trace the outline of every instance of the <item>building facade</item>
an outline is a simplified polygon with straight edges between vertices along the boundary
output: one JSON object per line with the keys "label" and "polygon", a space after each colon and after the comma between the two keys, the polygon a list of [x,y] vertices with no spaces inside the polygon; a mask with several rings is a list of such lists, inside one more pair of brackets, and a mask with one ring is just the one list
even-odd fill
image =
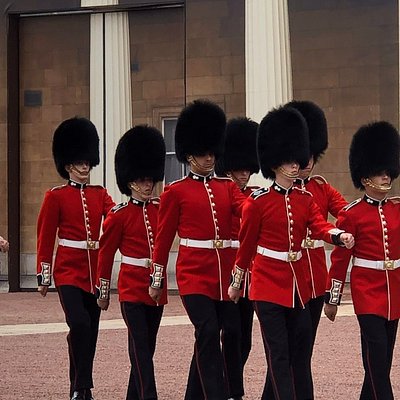
{"label": "building facade", "polygon": [[[132,125],[146,123],[158,127],[164,134],[167,145],[166,182],[175,180],[185,173],[174,157],[173,133],[177,114],[186,103],[197,98],[208,98],[218,103],[226,112],[228,118],[246,115],[258,121],[272,108],[293,98],[314,101],[325,110],[329,128],[329,148],[315,172],[323,174],[349,201],[358,196],[351,183],[347,159],[351,136],[360,125],[373,120],[385,119],[399,127],[399,13],[397,0],[213,0],[110,0],[10,1],[0,0],[1,23],[0,44],[0,202],[3,206],[0,216],[0,234],[10,240],[10,253],[1,256],[0,278],[13,291],[33,286],[35,282],[36,220],[45,190],[61,183],[53,165],[51,142],[55,127],[64,119],[78,115],[90,118],[97,126],[101,140],[101,164],[92,171],[91,182],[105,185],[117,203],[123,200],[115,185],[113,160],[115,147],[121,135]],[[399,194],[400,185],[395,184],[394,193]],[[256,177],[257,184],[265,184],[261,177]]]}

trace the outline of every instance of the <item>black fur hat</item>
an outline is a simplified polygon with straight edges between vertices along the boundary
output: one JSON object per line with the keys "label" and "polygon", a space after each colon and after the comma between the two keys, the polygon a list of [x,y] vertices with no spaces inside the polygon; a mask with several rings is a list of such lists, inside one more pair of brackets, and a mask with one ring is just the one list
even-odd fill
{"label": "black fur hat", "polygon": [[69,175],[65,168],[66,165],[81,161],[88,161],[91,168],[99,164],[99,138],[96,128],[92,122],[85,118],[75,117],[64,121],[56,128],[53,137],[53,141],[52,148],[53,156],[57,170],[60,176],[65,179],[69,179]]}
{"label": "black fur hat", "polygon": [[244,117],[232,119],[227,123],[223,153],[217,164],[216,169],[217,175],[223,175],[230,171],[246,170],[250,171],[251,174],[259,172],[259,167],[256,149],[256,140],[258,125],[256,122]]}
{"label": "black fur hat", "polygon": [[308,127],[310,146],[310,152],[314,159],[314,163],[317,163],[328,147],[328,133],[326,117],[322,109],[314,103],[310,101],[292,101],[285,105],[297,109],[302,114],[306,121]]}
{"label": "black fur hat", "polygon": [[115,154],[115,168],[117,183],[121,193],[131,196],[131,190],[127,184],[141,178],[152,178],[154,182],[162,181],[164,176],[166,149],[164,139],[162,135],[156,128],[143,125],[138,125],[127,131],[120,139]]}
{"label": "black fur hat", "polygon": [[272,110],[265,116],[261,122],[258,130],[257,147],[258,158],[262,173],[264,177],[274,179],[275,175],[274,170],[284,163],[295,161],[299,163],[302,169],[306,167],[310,158],[308,128],[305,120],[301,113],[293,108],[285,106]]}
{"label": "black fur hat", "polygon": [[364,188],[361,182],[362,178],[368,178],[386,171],[392,179],[398,178],[400,171],[400,139],[399,134],[395,127],[385,121],[381,121],[365,125],[360,127],[353,137],[350,147],[349,160],[349,164],[352,180],[355,187],[362,190]]}
{"label": "black fur hat", "polygon": [[198,156],[203,155],[209,152],[213,153],[217,160],[222,151],[224,134],[226,123],[226,119],[224,111],[216,104],[207,100],[195,100],[184,108],[181,112],[177,122],[175,133],[175,147],[177,159],[183,163],[187,163],[187,156],[190,155]]}

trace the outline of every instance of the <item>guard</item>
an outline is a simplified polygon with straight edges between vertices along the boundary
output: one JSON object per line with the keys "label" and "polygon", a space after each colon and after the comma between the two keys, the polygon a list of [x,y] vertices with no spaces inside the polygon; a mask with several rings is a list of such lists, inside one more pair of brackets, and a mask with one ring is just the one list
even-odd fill
{"label": "guard", "polygon": [[[311,195],[306,191],[293,187],[293,181],[298,177],[299,169],[306,166],[310,157],[307,125],[301,114],[294,109],[287,106],[270,111],[261,122],[258,133],[257,148],[261,170],[265,178],[275,179],[271,187],[253,192],[247,199],[243,207],[241,228],[239,234],[240,245],[237,255],[229,292],[230,298],[235,302],[239,300],[243,279],[253,260],[250,296],[260,323],[268,368],[269,377],[264,388],[262,399],[270,399],[268,384],[272,387],[272,395],[276,398],[287,400],[300,399],[304,400],[313,398],[312,380],[308,373],[309,359],[296,358],[296,339],[299,318],[306,307],[311,295],[302,258],[301,245],[308,228],[320,239],[333,243],[352,246],[353,239],[351,235],[338,230],[331,224],[325,221]],[[311,337],[311,322],[309,325]]]}
{"label": "guard", "polygon": [[340,212],[337,223],[339,228],[353,233],[356,243],[353,249],[349,250],[338,248],[334,249],[331,256],[331,266],[327,283],[325,313],[330,320],[334,321],[342,294],[349,262],[352,262],[350,281],[353,304],[360,328],[362,356],[365,374],[360,396],[361,400],[373,399],[378,400],[389,400],[394,398],[390,378],[390,373],[400,312],[400,199],[387,197],[393,182],[400,174],[400,139],[397,131],[389,122],[381,121],[362,126],[353,137],[350,149],[349,162],[352,180],[355,187],[365,192],[364,196],[351,203]]}
{"label": "guard", "polygon": [[[252,193],[259,188],[255,186],[248,186],[249,180],[252,174],[259,172],[259,168],[256,149],[256,140],[258,124],[250,119],[245,117],[231,119],[227,125],[223,153],[216,166],[216,171],[217,175],[230,177],[237,185],[243,194],[247,197]],[[244,278],[243,290],[238,305],[240,311],[241,339],[240,343],[234,342],[233,344],[229,339],[230,335],[229,330],[225,330],[222,338],[222,342],[224,346],[223,353],[225,359],[226,371],[230,388],[234,388],[238,383],[244,381],[238,379],[235,370],[238,367],[229,361],[229,356],[237,350],[238,345],[242,360],[242,373],[251,349],[252,339],[252,331],[254,311],[252,303],[248,297],[248,293],[250,282],[251,268]],[[240,218],[233,216],[232,227],[232,250],[235,258],[239,243],[238,236],[240,225]],[[233,399],[235,391],[230,390]]]}
{"label": "guard", "polygon": [[[65,184],[47,191],[39,214],[37,226],[37,267],[38,291],[45,297],[53,277],[69,328],[67,339],[68,343],[70,363],[70,393],[72,400],[93,400],[91,392],[93,385],[92,372],[97,340],[100,311],[96,301],[95,288],[100,231],[102,220],[114,205],[114,203],[104,187],[88,184],[90,170],[99,163],[99,138],[95,127],[88,119],[76,117],[63,121],[54,132],[53,143],[53,154],[57,170],[61,177],[69,181]],[[53,254],[56,238],[58,244],[54,264]]]}
{"label": "guard", "polygon": [[164,305],[167,300],[167,291],[163,290],[163,295],[156,304],[149,295],[150,268],[157,226],[159,199],[152,196],[154,185],[164,179],[165,145],[162,134],[155,128],[147,126],[136,126],[122,136],[116,149],[115,167],[118,186],[121,192],[129,197],[129,201],[116,205],[108,215],[103,225],[103,234],[100,241],[98,285],[99,291],[98,305],[105,311],[109,307],[110,283],[115,254],[118,249],[121,254],[121,264],[118,279],[118,289],[121,311],[128,330],[128,346],[131,369],[126,400],[157,400],[157,393],[154,372],[153,358],[155,350],[157,333],[160,325]]}
{"label": "guard", "polygon": [[[180,243],[176,265],[176,273],[178,288],[185,309],[195,329],[195,344],[185,397],[186,400],[197,400],[205,398],[212,400],[228,399],[228,394],[224,387],[224,371],[220,343],[220,330],[230,321],[236,321],[239,325],[239,310],[229,299],[227,294],[232,264],[232,215],[240,216],[242,204],[245,198],[233,181],[228,178],[213,178],[213,173],[216,160],[221,154],[226,121],[225,114],[219,106],[207,100],[196,100],[183,109],[178,119],[175,135],[175,145],[177,157],[180,162],[190,164],[190,171],[188,176],[166,187],[161,196],[159,216],[159,228],[153,254],[153,274],[152,279],[153,297],[157,302],[163,291],[162,285],[165,280],[166,267],[171,246],[177,232],[180,239]],[[236,354],[235,364],[241,366],[240,353]],[[240,337],[231,337],[231,341],[240,341]],[[240,335],[240,329],[233,330]],[[236,393],[239,398],[244,394]]]}

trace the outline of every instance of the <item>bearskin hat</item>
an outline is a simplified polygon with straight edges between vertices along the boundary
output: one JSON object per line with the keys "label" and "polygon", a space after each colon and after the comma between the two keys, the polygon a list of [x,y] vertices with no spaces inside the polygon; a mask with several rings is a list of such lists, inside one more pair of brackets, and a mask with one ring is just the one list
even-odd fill
{"label": "bearskin hat", "polygon": [[362,178],[368,178],[386,171],[392,179],[398,178],[400,171],[400,139],[399,134],[395,127],[385,121],[379,121],[367,125],[361,126],[354,135],[350,146],[349,161],[349,165],[354,186],[359,189],[363,190]]}
{"label": "bearskin hat", "polygon": [[314,163],[316,163],[324,153],[328,146],[328,133],[326,117],[322,109],[314,103],[310,101],[292,101],[285,105],[294,108],[302,114],[306,121],[308,127],[310,147],[310,152],[314,159]]}
{"label": "bearskin hat", "polygon": [[257,147],[258,158],[262,173],[264,177],[274,179],[275,175],[273,170],[285,163],[295,161],[300,164],[300,168],[304,169],[307,165],[310,158],[308,128],[305,120],[300,112],[293,108],[285,106],[272,110],[265,116],[261,122],[258,130]]}
{"label": "bearskin hat", "polygon": [[175,147],[177,159],[183,163],[187,163],[187,156],[190,155],[198,156],[203,155],[209,152],[213,153],[217,160],[222,151],[224,134],[226,123],[226,119],[224,111],[216,104],[207,100],[195,100],[184,108],[181,112],[178,119],[175,132]]}
{"label": "bearskin hat", "polygon": [[216,166],[216,171],[217,175],[223,175],[230,171],[247,170],[251,172],[251,174],[259,172],[259,168],[256,147],[256,140],[258,125],[259,124],[248,118],[242,117],[240,118],[231,119],[227,124],[223,152]]}
{"label": "bearskin hat", "polygon": [[117,184],[121,192],[127,196],[131,196],[131,191],[128,185],[129,183],[141,178],[152,178],[154,182],[162,181],[164,176],[166,149],[164,139],[160,131],[155,128],[144,125],[140,125],[134,127],[126,132],[120,139],[116,150],[115,159],[115,168]]}
{"label": "bearskin hat", "polygon": [[53,156],[57,170],[60,176],[65,179],[69,179],[69,175],[65,168],[66,165],[81,161],[87,161],[91,168],[99,164],[99,138],[96,128],[92,122],[85,118],[75,117],[64,121],[56,128],[53,137],[53,141],[52,148]]}

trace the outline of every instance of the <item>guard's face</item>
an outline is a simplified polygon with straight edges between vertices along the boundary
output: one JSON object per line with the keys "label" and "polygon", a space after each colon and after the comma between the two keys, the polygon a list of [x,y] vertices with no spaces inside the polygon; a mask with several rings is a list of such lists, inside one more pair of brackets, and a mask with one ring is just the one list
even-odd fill
{"label": "guard's face", "polygon": [[236,171],[232,171],[227,174],[236,183],[240,189],[242,189],[247,185],[251,175],[250,171],[246,170],[234,170]]}
{"label": "guard's face", "polygon": [[215,155],[211,153],[205,153],[207,154],[196,156],[189,156],[188,159],[190,163],[191,167],[191,170],[195,173],[202,175],[209,174],[214,169],[215,163]]}
{"label": "guard's face", "polygon": [[294,179],[298,177],[300,168],[298,163],[294,161],[295,162],[288,162],[281,165],[275,172],[278,177],[278,175],[284,176],[291,179]]}
{"label": "guard's face", "polygon": [[79,183],[86,183],[89,177],[90,172],[91,168],[89,162],[85,160],[81,160],[83,161],[78,161],[72,164],[67,165],[65,168],[66,170],[69,174],[70,179]]}
{"label": "guard's face", "polygon": [[363,178],[362,182],[365,188],[367,193],[373,197],[374,197],[375,192],[388,192],[391,188],[392,180],[389,174],[385,171],[384,171],[376,175],[372,176],[368,178]]}
{"label": "guard's face", "polygon": [[311,156],[307,165],[306,168],[302,169],[299,170],[299,177],[300,179],[304,179],[308,177],[311,173],[314,167],[314,158]]}
{"label": "guard's face", "polygon": [[153,178],[149,178],[145,178],[137,179],[129,184],[130,187],[132,192],[132,197],[136,198],[139,200],[145,201],[151,198],[154,186]]}

